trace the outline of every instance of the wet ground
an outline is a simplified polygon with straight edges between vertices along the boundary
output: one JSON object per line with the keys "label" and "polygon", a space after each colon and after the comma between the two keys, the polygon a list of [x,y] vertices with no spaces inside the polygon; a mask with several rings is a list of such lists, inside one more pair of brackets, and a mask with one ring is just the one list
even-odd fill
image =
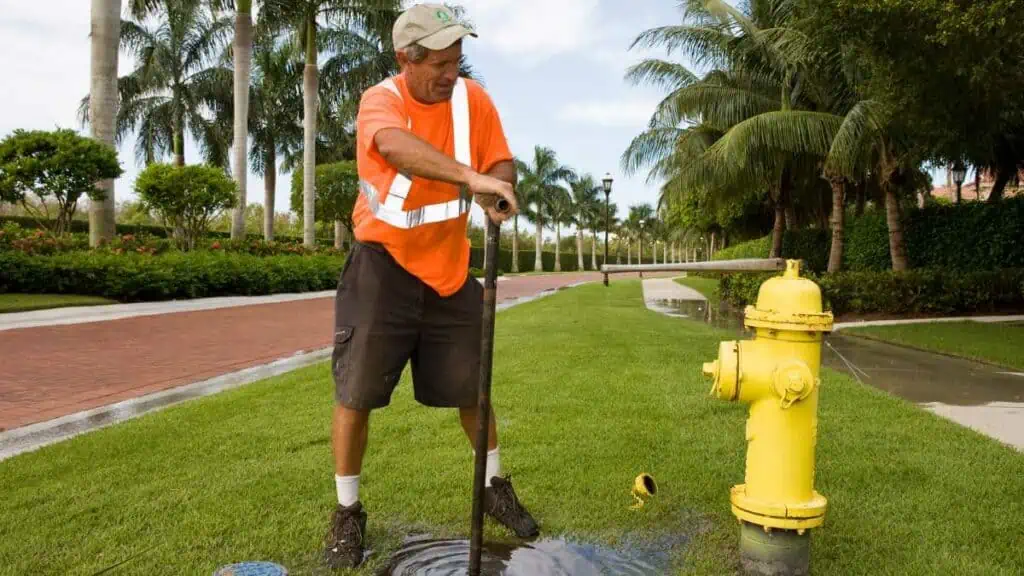
{"label": "wet ground", "polygon": [[[481,574],[487,576],[552,576],[594,574],[630,576],[660,575],[669,569],[671,548],[683,543],[685,537],[662,541],[655,539],[639,545],[624,545],[615,549],[563,539],[547,539],[516,545],[485,541],[481,557]],[[441,540],[420,536],[409,538],[391,558],[388,565],[377,576],[451,576],[468,574],[469,540]]]}
{"label": "wet ground", "polygon": [[[1024,451],[1024,373],[966,360],[845,335],[840,331],[828,335],[825,340],[822,359],[823,365],[846,374],[863,383],[918,404],[924,408]],[[752,336],[742,327],[742,312],[725,305],[711,306],[705,300],[659,300],[648,302],[651,309],[676,317],[699,321],[734,332],[738,339]]]}

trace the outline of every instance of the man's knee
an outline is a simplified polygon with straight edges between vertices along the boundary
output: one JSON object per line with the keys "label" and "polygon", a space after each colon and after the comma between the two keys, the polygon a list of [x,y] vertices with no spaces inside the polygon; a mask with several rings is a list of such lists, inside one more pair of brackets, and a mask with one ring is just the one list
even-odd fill
{"label": "man's knee", "polygon": [[333,421],[335,429],[349,432],[360,431],[364,431],[367,427],[370,414],[370,410],[360,410],[352,409],[340,404],[336,404],[334,410],[334,416]]}

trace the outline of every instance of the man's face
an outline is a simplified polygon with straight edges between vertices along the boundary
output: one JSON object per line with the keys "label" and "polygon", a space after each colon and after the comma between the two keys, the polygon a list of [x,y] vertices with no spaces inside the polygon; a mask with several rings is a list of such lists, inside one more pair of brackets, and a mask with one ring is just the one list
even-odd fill
{"label": "man's face", "polygon": [[452,95],[459,71],[459,63],[462,52],[462,43],[460,41],[443,50],[439,51],[428,50],[426,58],[417,63],[408,62],[404,53],[398,53],[399,61],[404,67],[407,81],[413,94],[427,103],[437,103],[450,99]]}

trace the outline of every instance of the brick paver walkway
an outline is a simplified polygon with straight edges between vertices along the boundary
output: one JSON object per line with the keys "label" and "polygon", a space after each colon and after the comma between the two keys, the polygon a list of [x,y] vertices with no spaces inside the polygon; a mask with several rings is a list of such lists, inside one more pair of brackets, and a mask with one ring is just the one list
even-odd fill
{"label": "brick paver walkway", "polygon": [[[70,325],[38,327],[0,331],[0,349],[4,354],[0,365],[0,431],[42,421],[260,365],[304,351],[312,351],[329,346],[332,336],[333,298],[318,299],[166,314]],[[583,281],[601,281],[598,272],[539,276],[510,277],[498,283],[498,301],[527,296]]]}

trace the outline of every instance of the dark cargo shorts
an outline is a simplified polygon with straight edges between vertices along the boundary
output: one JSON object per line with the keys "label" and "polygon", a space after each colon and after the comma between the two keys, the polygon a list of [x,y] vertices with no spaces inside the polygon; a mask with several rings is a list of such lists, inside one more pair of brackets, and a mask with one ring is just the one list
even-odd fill
{"label": "dark cargo shorts", "polygon": [[433,407],[473,407],[477,405],[483,301],[483,286],[467,272],[467,281],[457,293],[445,298],[400,266],[381,245],[354,242],[340,275],[335,303],[335,330],[332,358],[336,402],[350,409],[367,410],[387,406],[407,363],[411,361],[415,399],[421,404]]}

